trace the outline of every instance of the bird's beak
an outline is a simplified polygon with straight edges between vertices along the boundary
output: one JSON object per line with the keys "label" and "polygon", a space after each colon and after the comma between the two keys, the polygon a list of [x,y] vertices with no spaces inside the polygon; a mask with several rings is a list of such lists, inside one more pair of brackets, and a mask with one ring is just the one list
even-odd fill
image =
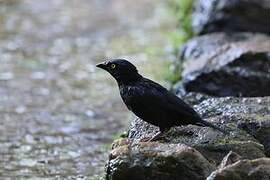
{"label": "bird's beak", "polygon": [[98,64],[97,63],[96,67],[106,70],[107,70],[107,63],[105,62],[103,62]]}

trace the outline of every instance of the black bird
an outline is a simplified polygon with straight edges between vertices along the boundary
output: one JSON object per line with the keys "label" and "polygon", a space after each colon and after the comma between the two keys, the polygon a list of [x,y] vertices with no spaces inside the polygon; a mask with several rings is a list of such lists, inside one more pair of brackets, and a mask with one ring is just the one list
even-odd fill
{"label": "black bird", "polygon": [[202,119],[195,110],[178,97],[157,83],[144,77],[139,74],[136,68],[133,64],[126,60],[122,59],[112,59],[104,62],[96,65],[96,66],[105,70],[111,74],[116,80],[118,84],[120,92],[121,97],[128,109],[141,119],[151,124],[159,127],[160,132],[149,140],[155,140],[161,135],[172,127],[175,126],[179,126],[191,124],[201,126],[206,126],[211,127],[222,132],[226,134],[226,131]]}

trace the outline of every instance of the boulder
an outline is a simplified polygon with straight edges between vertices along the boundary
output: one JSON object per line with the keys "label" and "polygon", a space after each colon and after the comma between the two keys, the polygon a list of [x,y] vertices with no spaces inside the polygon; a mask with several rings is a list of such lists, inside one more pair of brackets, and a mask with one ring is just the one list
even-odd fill
{"label": "boulder", "polygon": [[264,145],[265,150],[265,154],[269,157],[270,157],[270,119],[269,114],[267,115],[262,115],[261,119],[259,121],[257,120],[252,120],[248,122],[240,122],[238,126],[256,138],[260,143]]}
{"label": "boulder", "polygon": [[270,178],[270,158],[258,158],[260,159],[248,160],[241,160],[236,162],[232,164],[219,169],[213,172],[207,179],[208,180],[244,180],[242,179],[249,180],[269,180]]}
{"label": "boulder", "polygon": [[225,167],[238,161],[242,159],[242,157],[236,153],[232,151],[230,151],[223,159],[220,165],[219,164],[219,169],[225,168]]}
{"label": "boulder", "polygon": [[245,97],[270,96],[270,37],[262,34],[242,33],[229,34],[221,33],[213,33],[215,34],[205,35],[200,37],[196,37],[186,43],[181,52],[181,59],[184,60],[183,66],[184,68],[182,75],[183,79],[181,83],[186,92],[200,92],[215,96],[240,96]]}
{"label": "boulder", "polygon": [[[270,102],[270,98],[266,97],[262,98],[237,98],[233,97],[219,98],[207,98],[200,103],[194,106],[196,110],[200,113],[205,120],[213,123],[227,130],[231,131],[230,135],[225,135],[211,128],[194,126],[191,125],[187,126],[173,128],[167,133],[163,139],[164,142],[176,144],[177,143],[182,143],[194,148],[204,155],[209,161],[215,165],[218,165],[226,154],[228,154],[231,150],[239,154],[244,158],[249,159],[264,157],[264,147],[251,135],[249,135],[244,131],[238,128],[240,123],[244,123],[260,121],[264,119],[270,118],[270,109],[267,107]],[[137,142],[147,137],[152,137],[158,132],[158,128],[151,125],[137,118],[131,124],[129,132],[129,138]],[[186,102],[194,102],[194,97],[199,95],[193,94],[193,96],[186,96]],[[200,99],[205,99],[203,98],[199,96]]]}
{"label": "boulder", "polygon": [[[248,159],[252,159],[264,156],[264,149],[260,143],[254,137],[250,136],[244,131],[238,128],[239,124],[258,121],[259,122],[268,120],[270,122],[270,110],[269,106],[270,102],[270,97],[252,98],[238,98],[234,97],[218,98],[212,98],[198,94],[192,93],[192,95],[187,95],[183,97],[185,101],[191,104],[190,102],[194,103],[194,108],[199,112],[204,119],[229,130],[232,132],[230,136],[227,136],[210,128],[206,128],[194,126],[174,127],[165,136],[163,140],[168,143],[182,143],[195,148],[203,154],[208,160],[214,164],[219,164],[223,157],[231,150]],[[137,118],[131,124],[128,137],[134,141],[138,141],[146,137],[150,137],[158,132],[158,128],[151,125]],[[199,99],[199,104],[195,105],[195,99]],[[270,136],[270,134],[265,134],[266,138]]]}
{"label": "boulder", "polygon": [[220,169],[241,160],[251,160],[265,157],[264,146],[259,142],[263,141],[256,136],[247,130],[245,125],[256,122],[270,122],[270,97],[242,98],[233,97],[217,98],[195,93],[190,93],[182,97],[187,102],[194,105],[194,107],[204,119],[230,131],[230,135],[225,135],[211,128],[194,126],[192,125],[173,128],[160,139],[156,142],[141,142],[142,139],[153,136],[158,132],[158,128],[147,123],[138,118],[132,121],[128,135],[128,139],[120,139],[114,142],[106,170],[107,179],[166,179],[195,179],[204,179],[217,165]]}
{"label": "boulder", "polygon": [[270,20],[270,0],[194,0],[194,10],[192,16],[192,27],[194,32],[198,34],[204,34],[214,32],[225,31],[230,32],[234,31],[234,32],[238,31],[259,32],[270,34]]}
{"label": "boulder", "polygon": [[[270,97],[263,97],[241,98],[232,97],[216,98],[210,98],[209,97],[197,105],[195,105],[197,111],[201,113],[202,117],[207,118],[220,116],[223,121],[231,127],[236,127],[238,131],[241,129],[245,131],[256,139],[259,143],[264,145],[264,150],[266,155],[270,157],[270,106],[269,108],[270,101]],[[186,99],[189,103],[190,101],[194,102],[194,99],[189,96],[188,95]]]}
{"label": "boulder", "polygon": [[154,180],[152,179],[159,180],[187,180],[191,179],[198,180],[204,180],[214,169],[213,165],[210,164],[199,152],[192,148],[182,144],[171,144],[155,142],[144,143],[126,144],[117,147],[111,151],[109,163],[108,163],[106,168],[107,174],[106,179],[121,180]]}

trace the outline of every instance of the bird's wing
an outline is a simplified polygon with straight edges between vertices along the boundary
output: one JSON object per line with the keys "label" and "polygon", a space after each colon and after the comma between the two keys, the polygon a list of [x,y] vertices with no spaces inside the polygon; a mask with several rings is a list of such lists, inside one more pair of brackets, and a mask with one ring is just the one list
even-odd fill
{"label": "bird's wing", "polygon": [[200,118],[196,111],[175,95],[167,90],[167,89],[156,83],[148,79],[144,79],[140,84],[139,86],[141,90],[142,90],[141,95],[143,97],[143,100],[139,100],[142,99],[142,98],[137,98],[138,103],[146,107],[149,107],[154,108],[158,110],[162,110],[169,113],[177,118],[176,116],[179,116],[179,120],[182,118],[187,118],[187,120],[199,120]]}

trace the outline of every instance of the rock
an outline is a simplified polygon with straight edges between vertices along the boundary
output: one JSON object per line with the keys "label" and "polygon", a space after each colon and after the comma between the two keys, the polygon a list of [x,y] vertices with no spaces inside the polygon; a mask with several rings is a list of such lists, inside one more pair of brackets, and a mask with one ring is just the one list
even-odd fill
{"label": "rock", "polygon": [[[117,140],[114,144],[107,167],[107,179],[155,179],[159,177],[161,179],[175,179],[193,177],[188,179],[201,179],[214,167],[219,165],[219,169],[226,168],[240,160],[246,161],[255,159],[265,157],[264,148],[259,137],[263,137],[263,135],[257,136],[248,131],[244,125],[248,125],[251,123],[270,122],[270,97],[255,97],[251,98],[229,97],[223,97],[219,98],[206,96],[202,94],[190,93],[183,97],[186,102],[193,104],[195,109],[199,112],[204,119],[213,123],[221,127],[231,131],[230,135],[226,135],[207,127],[188,126],[172,128],[162,139],[157,142],[147,143],[140,142],[140,140],[146,137],[151,137],[158,132],[158,128],[151,125],[137,118],[131,124],[128,137],[130,139],[123,139]],[[192,166],[191,170],[186,175],[187,170],[182,170],[182,166],[186,160],[179,162],[184,157],[178,153],[187,148],[196,149],[196,157],[194,161],[204,164],[203,171],[196,169],[198,164]],[[259,132],[259,128],[252,128]]]}
{"label": "rock", "polygon": [[[251,159],[262,157],[264,157],[264,149],[260,143],[256,139],[240,129],[239,129],[237,124],[247,122],[254,122],[267,119],[270,120],[270,108],[268,107],[270,103],[270,97],[254,98],[242,98],[229,97],[225,98],[207,98],[199,104],[194,106],[196,110],[200,113],[205,120],[211,122],[228,130],[232,130],[230,136],[226,136],[221,133],[210,128],[205,127],[189,126],[172,128],[170,132],[166,134],[163,140],[168,143],[183,143],[196,149],[200,152],[212,163],[216,165],[220,163],[223,157],[232,150],[240,155],[244,158]],[[138,141],[146,137],[151,137],[158,132],[158,128],[148,124],[139,119],[135,119],[131,125],[129,133],[129,138],[133,139],[133,141]],[[194,97],[187,96],[186,102],[194,101]]]}
{"label": "rock", "polygon": [[[165,136],[163,141],[170,144],[170,143],[175,144],[182,143],[192,147],[196,149],[214,165],[218,165],[226,154],[232,150],[240,154],[245,158],[252,159],[265,156],[264,153],[263,147],[258,141],[244,133],[239,132],[234,135],[227,137],[209,128],[201,128],[193,126],[189,126],[181,128],[174,128]],[[147,124],[144,124],[141,120],[137,119],[135,123],[139,126],[140,125],[142,130],[138,130],[137,134],[138,141],[146,137],[151,137],[155,134],[151,130],[153,127]],[[142,132],[144,128],[147,131]],[[158,132],[156,128],[154,132]]]}
{"label": "rock", "polygon": [[[247,126],[253,123],[263,124],[270,121],[270,97],[255,97],[251,98],[235,97],[224,97],[218,98],[196,93],[190,93],[182,97],[187,102],[194,105],[194,107],[204,119],[230,131],[230,135],[225,135],[208,127],[186,126],[173,128],[157,142],[147,143],[140,142],[141,139],[154,136],[158,132],[158,128],[147,123],[137,118],[132,123],[129,130],[128,140],[124,139],[117,140],[114,144],[107,167],[107,179],[148,179],[155,179],[159,177],[162,179],[176,179],[180,177],[192,176],[186,174],[179,170],[182,165],[177,158],[181,156],[177,153],[182,151],[182,147],[196,149],[201,156],[208,161],[200,160],[199,162],[205,165],[208,169],[199,175],[197,173],[202,171],[194,171],[193,167],[190,173],[195,179],[201,177],[207,174],[208,170],[219,165],[219,169],[226,168],[232,164],[234,164],[240,160],[250,160],[265,157],[264,146],[259,142],[263,142],[261,138],[267,135],[264,131],[260,132],[259,127],[253,128]],[[166,158],[162,157],[166,155]]]}
{"label": "rock", "polygon": [[257,121],[243,122],[238,124],[239,128],[241,128],[246,131],[257,139],[260,143],[264,145],[265,150],[265,154],[269,157],[270,157],[270,120],[269,115],[265,117],[264,118],[263,116],[264,120]]}
{"label": "rock", "polygon": [[116,139],[112,144],[112,149],[114,149],[118,147],[120,147],[124,145],[129,145],[130,144],[130,140],[126,138],[118,138],[120,139]]}
{"label": "rock", "polygon": [[120,180],[124,180],[128,179],[133,180],[153,180],[151,179],[160,180],[180,180],[178,179],[187,180],[191,179],[198,180],[203,180],[212,172],[214,168],[199,152],[192,148],[182,144],[169,144],[154,142],[149,143],[140,143],[125,145],[113,149],[110,155],[110,160],[107,166],[107,179]]}
{"label": "rock", "polygon": [[222,33],[214,33],[216,34],[206,35],[192,39],[183,48],[181,54],[182,59],[184,60],[182,78],[183,76],[182,85],[187,92],[200,92],[216,96],[241,96],[245,97],[270,96],[270,37],[261,34],[241,33],[230,35]]}
{"label": "rock", "polygon": [[230,151],[223,159],[220,165],[219,164],[219,169],[221,169],[240,160],[241,158],[242,160],[242,157],[236,153],[235,153],[232,151]]}
{"label": "rock", "polygon": [[220,48],[225,45],[225,46],[232,43],[255,41],[266,41],[264,40],[270,37],[268,36],[263,34],[257,33],[225,33],[219,32],[221,33],[214,33],[206,35],[199,36],[191,39],[181,48],[180,55],[182,60],[186,61],[191,60],[195,60],[200,58],[209,56],[209,54],[213,55],[218,53],[219,51],[220,53]]}
{"label": "rock", "polygon": [[257,139],[260,143],[264,145],[265,154],[269,157],[270,151],[269,153],[270,141],[270,106],[269,108],[270,101],[270,97],[261,97],[245,98],[228,97],[224,98],[209,98],[203,101],[198,105],[196,106],[197,110],[201,113],[204,118],[208,118],[214,116],[214,117],[219,116],[228,124],[227,126],[237,127],[244,130]]}
{"label": "rock", "polygon": [[192,16],[192,27],[194,32],[198,34],[204,34],[213,32],[226,31],[228,32],[237,31],[260,32],[270,34],[270,20],[270,0],[195,0],[194,5],[194,10]]}
{"label": "rock", "polygon": [[258,158],[260,159],[250,160],[242,160],[238,161],[235,163],[219,169],[213,172],[207,179],[208,180],[244,180],[242,179],[249,180],[269,180],[270,178],[270,158]]}

